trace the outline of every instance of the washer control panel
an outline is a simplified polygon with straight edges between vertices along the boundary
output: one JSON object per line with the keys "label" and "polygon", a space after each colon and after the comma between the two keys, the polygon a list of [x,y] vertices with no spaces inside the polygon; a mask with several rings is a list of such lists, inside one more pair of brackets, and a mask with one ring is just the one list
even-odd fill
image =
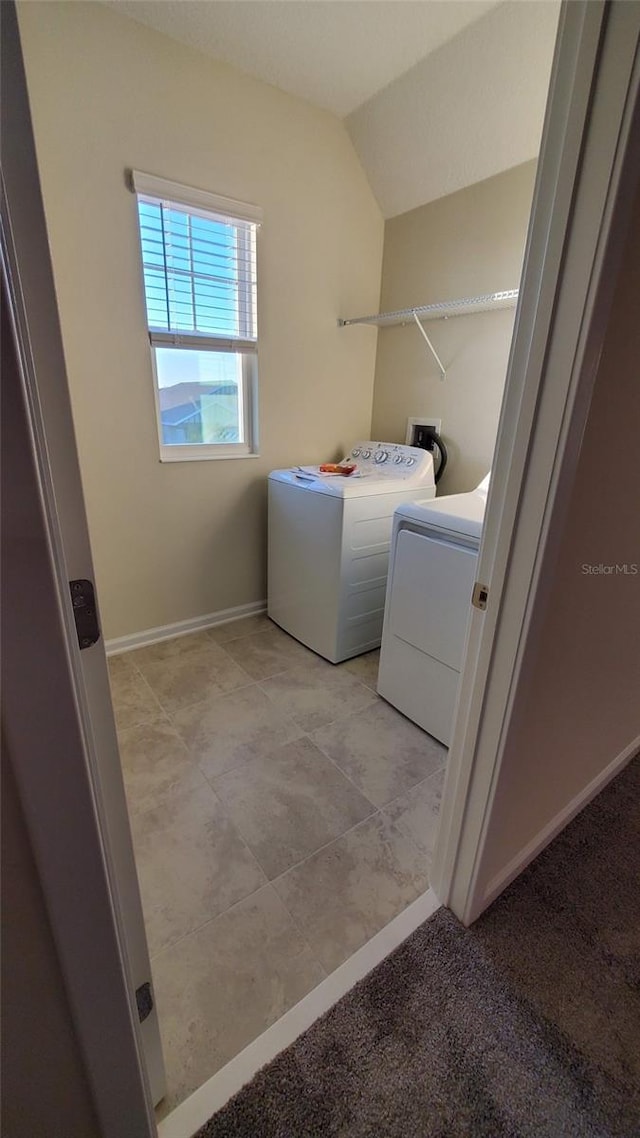
{"label": "washer control panel", "polygon": [[342,461],[348,463],[355,463],[361,476],[407,481],[432,484],[433,478],[433,461],[431,453],[422,449],[401,444],[371,441],[356,443]]}

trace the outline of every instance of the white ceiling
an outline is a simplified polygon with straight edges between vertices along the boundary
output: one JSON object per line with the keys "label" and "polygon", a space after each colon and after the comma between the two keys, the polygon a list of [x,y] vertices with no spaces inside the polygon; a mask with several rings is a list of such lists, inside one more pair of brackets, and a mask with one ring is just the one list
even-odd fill
{"label": "white ceiling", "polygon": [[172,38],[343,117],[384,217],[393,217],[538,156],[560,0],[172,0],[103,0],[109,7]]}
{"label": "white ceiling", "polygon": [[254,76],[343,117],[347,115],[493,7],[499,0],[107,0],[110,7],[187,45],[236,66]]}
{"label": "white ceiling", "polygon": [[392,217],[538,157],[559,13],[559,0],[512,0],[495,7],[348,116],[346,124],[384,217]]}

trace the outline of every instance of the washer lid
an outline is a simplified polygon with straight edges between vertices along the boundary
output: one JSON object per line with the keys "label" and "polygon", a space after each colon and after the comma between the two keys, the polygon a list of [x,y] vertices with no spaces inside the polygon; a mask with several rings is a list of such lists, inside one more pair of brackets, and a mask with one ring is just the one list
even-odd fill
{"label": "washer lid", "polygon": [[300,472],[290,469],[272,471],[268,476],[270,481],[287,483],[307,491],[343,499],[361,497],[372,495],[398,494],[404,492],[408,494],[421,493],[426,496],[430,491],[433,496],[434,491],[423,485],[413,486],[409,483],[387,478],[377,477],[372,473],[360,477],[339,475],[329,476],[306,474],[303,467]]}
{"label": "washer lid", "polygon": [[399,444],[370,441],[354,444],[344,461],[353,463],[357,469],[351,476],[323,474],[317,466],[300,466],[270,472],[269,480],[285,482],[319,493],[340,498],[352,498],[370,495],[403,494],[411,498],[421,493],[426,497],[434,497],[435,486],[432,454],[422,449]]}
{"label": "washer lid", "polygon": [[475,491],[428,500],[419,500],[402,504],[396,508],[395,515],[424,527],[460,534],[479,539],[482,532],[486,503],[486,493]]}

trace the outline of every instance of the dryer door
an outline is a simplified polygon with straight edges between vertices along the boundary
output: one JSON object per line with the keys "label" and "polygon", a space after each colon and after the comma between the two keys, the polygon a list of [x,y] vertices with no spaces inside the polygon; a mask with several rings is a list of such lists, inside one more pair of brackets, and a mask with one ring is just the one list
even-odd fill
{"label": "dryer door", "polygon": [[461,667],[470,602],[476,572],[477,550],[429,535],[401,529],[397,539],[390,610],[390,627],[394,634],[433,658],[458,671]]}

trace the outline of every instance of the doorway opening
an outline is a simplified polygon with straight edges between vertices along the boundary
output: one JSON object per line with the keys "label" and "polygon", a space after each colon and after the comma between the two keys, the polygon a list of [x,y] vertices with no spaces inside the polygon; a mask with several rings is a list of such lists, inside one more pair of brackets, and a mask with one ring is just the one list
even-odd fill
{"label": "doorway opening", "polygon": [[[216,1064],[223,1064],[227,1040],[236,1051],[260,1028],[239,1013],[260,1004],[271,1023],[360,944],[424,891],[446,761],[443,746],[377,696],[377,660],[373,654],[336,666],[327,665],[268,623],[263,611],[236,620],[218,621],[179,636],[161,636],[129,650],[109,654],[113,697],[154,970],[158,976],[171,951],[181,958],[180,969],[166,968],[166,987],[156,981],[160,1017],[170,1048],[194,1028]],[[194,1049],[182,1052],[184,1077],[173,1101],[189,1092],[189,1078],[205,1078]],[[270,950],[277,965],[262,983],[260,971]],[[237,950],[244,929],[248,929],[246,958]],[[231,976],[239,978],[237,1004],[231,997]],[[400,848],[406,861],[402,874],[394,871]],[[396,892],[386,889],[393,861]],[[200,968],[204,956],[216,966],[210,973]],[[179,1019],[187,1008],[191,1020]]]}

